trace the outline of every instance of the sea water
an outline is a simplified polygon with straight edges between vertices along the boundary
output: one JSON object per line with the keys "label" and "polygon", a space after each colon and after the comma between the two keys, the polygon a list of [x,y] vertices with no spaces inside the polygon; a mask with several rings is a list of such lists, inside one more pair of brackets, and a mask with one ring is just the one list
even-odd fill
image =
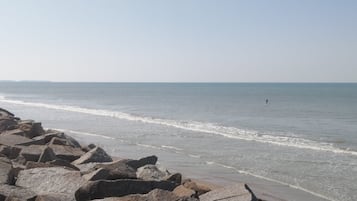
{"label": "sea water", "polygon": [[180,171],[218,180],[234,180],[233,174],[245,174],[290,186],[329,200],[348,201],[357,200],[357,84],[351,83],[303,83],[299,84],[295,83],[62,83],[40,82],[0,82],[0,107],[6,108],[23,118],[33,119],[43,122],[44,127],[55,128],[65,131],[85,143],[93,142],[105,148],[112,155],[135,158],[153,154],[158,156],[162,165],[168,166]]}

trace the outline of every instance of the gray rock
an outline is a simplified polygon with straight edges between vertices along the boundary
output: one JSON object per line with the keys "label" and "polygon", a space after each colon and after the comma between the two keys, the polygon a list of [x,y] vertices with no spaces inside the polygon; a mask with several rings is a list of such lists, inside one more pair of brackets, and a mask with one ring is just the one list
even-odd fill
{"label": "gray rock", "polygon": [[85,183],[85,180],[81,177],[80,172],[67,170],[63,168],[59,167],[51,167],[49,168],[37,168],[25,170],[20,171],[18,178],[16,182],[16,186],[27,188],[33,191],[38,194],[51,193],[58,193],[67,195],[71,198],[68,200],[74,200],[74,192],[81,186]]}
{"label": "gray rock", "polygon": [[44,162],[44,163],[49,161],[53,161],[53,160],[57,159],[56,155],[52,149],[53,148],[47,147],[45,147],[40,156],[38,162]]}
{"label": "gray rock", "polygon": [[107,163],[98,164],[93,168],[96,169],[102,168],[108,170],[109,170],[109,174],[107,178],[106,177],[107,180],[124,179],[136,179],[136,170],[129,166],[127,164],[125,161],[115,161],[117,162]]}
{"label": "gray rock", "polygon": [[66,144],[69,146],[76,148],[81,148],[80,144],[73,138],[67,135],[62,132],[54,130],[50,130],[46,131],[46,134],[33,138],[34,140],[38,140],[42,139],[46,142],[44,143],[50,144],[51,140],[56,137],[57,138],[61,139],[66,140]]}
{"label": "gray rock", "polygon": [[17,135],[5,134],[1,134],[0,137],[0,144],[1,144],[9,146],[14,146],[19,144],[24,143],[32,142],[34,140],[21,136]]}
{"label": "gray rock", "polygon": [[136,173],[137,178],[139,178],[145,180],[153,180],[157,181],[164,180],[171,174],[166,170],[161,170],[155,165],[146,165],[144,166],[139,168]]}
{"label": "gray rock", "polygon": [[86,153],[78,159],[74,161],[73,162],[74,165],[82,164],[92,162],[112,162],[112,158],[101,148],[99,147],[97,147],[93,149]]}
{"label": "gray rock", "polygon": [[65,194],[55,193],[48,193],[46,194],[41,194],[37,196],[35,201],[67,201],[71,199],[72,198]]}
{"label": "gray rock", "polygon": [[0,186],[0,200],[6,200],[4,199],[11,200],[30,201],[34,201],[36,197],[36,193],[28,189],[20,187],[9,185],[3,184],[1,185]]}
{"label": "gray rock", "polygon": [[14,114],[5,109],[1,108],[0,109],[0,119],[14,117]]}
{"label": "gray rock", "polygon": [[8,184],[12,183],[12,176],[13,178],[12,171],[12,165],[10,161],[8,159],[4,158],[0,158],[0,184]]}
{"label": "gray rock", "polygon": [[22,156],[25,160],[24,162],[26,163],[28,161],[33,161],[37,162],[39,159],[42,152],[45,147],[46,146],[38,145],[31,145],[29,146],[17,146],[22,149],[21,150],[20,155],[18,158],[22,158],[20,156]]}
{"label": "gray rock", "polygon": [[204,194],[199,197],[200,201],[214,201],[218,200],[223,201],[259,201],[256,197],[250,190],[246,184],[234,184],[236,185],[229,186],[224,188],[216,189]]}
{"label": "gray rock", "polygon": [[80,148],[75,148],[71,146],[53,145],[49,145],[49,146],[54,152],[56,156],[57,157],[61,159],[66,160],[71,162],[75,160],[80,158],[84,153]]}
{"label": "gray rock", "polygon": [[177,185],[172,182],[166,181],[147,181],[124,179],[118,180],[102,180],[90,182],[86,183],[85,185],[81,187],[75,192],[75,196],[77,201],[85,201],[95,199],[100,199],[108,197],[119,197],[131,194],[145,194],[149,192],[154,189],[159,189],[172,191]]}
{"label": "gray rock", "polygon": [[17,127],[23,131],[25,132],[25,137],[31,138],[45,134],[44,133],[44,129],[43,131],[42,124],[39,122],[35,122],[32,120],[28,120],[26,121],[19,121]]}
{"label": "gray rock", "polygon": [[56,159],[51,161],[46,162],[46,164],[54,165],[55,166],[59,166],[64,168],[68,168],[76,171],[79,171],[80,169],[73,165],[69,162],[65,160],[60,159]]}

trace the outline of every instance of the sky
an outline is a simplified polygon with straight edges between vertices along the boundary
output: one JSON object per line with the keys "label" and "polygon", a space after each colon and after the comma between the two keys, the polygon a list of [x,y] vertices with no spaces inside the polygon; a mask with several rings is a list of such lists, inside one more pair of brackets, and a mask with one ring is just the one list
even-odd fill
{"label": "sky", "polygon": [[114,0],[0,0],[0,80],[42,80],[68,82],[286,82],[357,82],[357,0],[251,0],[247,1],[229,0]]}

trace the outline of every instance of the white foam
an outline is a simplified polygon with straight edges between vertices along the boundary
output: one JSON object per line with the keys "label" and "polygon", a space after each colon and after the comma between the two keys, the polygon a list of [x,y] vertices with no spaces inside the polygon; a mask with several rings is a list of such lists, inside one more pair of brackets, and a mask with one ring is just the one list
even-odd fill
{"label": "white foam", "polygon": [[252,141],[263,143],[267,143],[281,146],[285,146],[320,151],[325,151],[340,154],[348,154],[357,156],[357,152],[355,151],[339,149],[328,143],[322,143],[296,137],[278,136],[265,134],[261,135],[256,131],[252,130],[248,130],[232,127],[221,126],[214,124],[193,121],[189,122],[149,117],[137,116],[122,112],[106,110],[85,108],[76,106],[62,105],[48,104],[44,103],[26,102],[18,100],[14,100],[6,99],[6,97],[0,97],[0,102],[27,106],[66,111],[99,116],[102,116],[132,121],[161,125],[177,128],[190,131],[200,132],[223,136],[223,137],[241,140]]}
{"label": "white foam", "polygon": [[115,139],[117,138],[106,136],[107,135],[102,135],[93,133],[85,132],[77,131],[65,129],[53,128],[53,130],[55,130],[63,132],[68,132],[73,134],[84,135],[88,136],[99,137],[107,139]]}
{"label": "white foam", "polygon": [[211,165],[216,165],[224,168],[231,169],[241,174],[243,174],[255,177],[261,179],[269,181],[283,185],[285,185],[291,188],[292,188],[306,192],[315,196],[318,197],[331,201],[337,201],[333,199],[317,193],[309,190],[297,185],[294,185],[284,182],[274,179],[252,173],[247,171],[241,170],[238,169],[234,167],[210,161],[206,161],[206,164]]}

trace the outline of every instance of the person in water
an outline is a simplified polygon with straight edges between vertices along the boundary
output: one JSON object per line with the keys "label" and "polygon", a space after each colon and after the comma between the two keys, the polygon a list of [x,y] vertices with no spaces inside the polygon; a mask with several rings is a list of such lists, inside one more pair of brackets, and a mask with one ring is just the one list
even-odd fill
{"label": "person in water", "polygon": [[269,101],[269,100],[267,98],[265,101],[267,105]]}

